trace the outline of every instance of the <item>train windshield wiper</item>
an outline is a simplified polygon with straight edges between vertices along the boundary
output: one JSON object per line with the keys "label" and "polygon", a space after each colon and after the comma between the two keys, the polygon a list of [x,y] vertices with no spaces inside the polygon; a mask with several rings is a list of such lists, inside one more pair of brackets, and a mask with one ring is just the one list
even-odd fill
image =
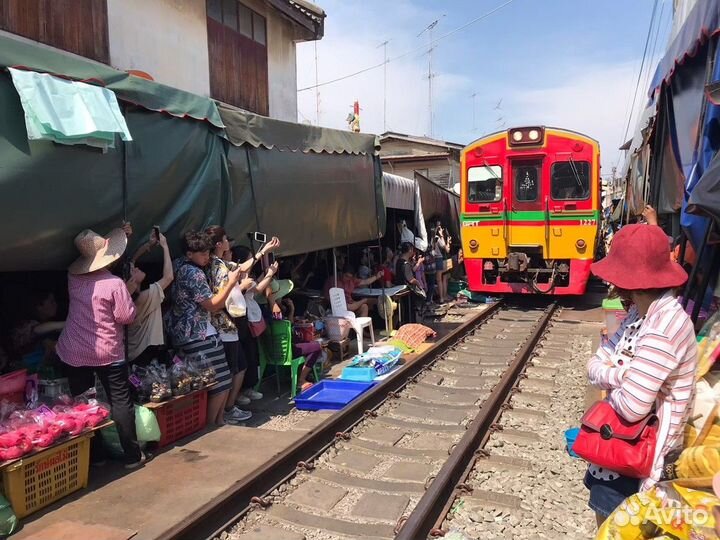
{"label": "train windshield wiper", "polygon": [[575,180],[578,185],[579,188],[584,191],[584,187],[575,163],[571,155],[570,154],[569,159],[570,168],[573,174]]}

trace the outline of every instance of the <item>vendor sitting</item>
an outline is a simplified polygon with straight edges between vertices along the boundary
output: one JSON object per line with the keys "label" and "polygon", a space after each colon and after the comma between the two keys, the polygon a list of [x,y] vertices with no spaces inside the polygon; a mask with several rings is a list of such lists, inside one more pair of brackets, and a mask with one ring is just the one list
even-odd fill
{"label": "vendor sitting", "polygon": [[[355,277],[354,269],[349,265],[344,266],[341,278],[338,282],[338,287],[345,291],[345,297],[348,310],[354,312],[357,316],[362,317],[368,316],[369,311],[372,306],[376,305],[378,299],[370,298],[365,298],[355,301],[351,295],[356,288],[368,286],[383,278],[383,272],[379,272],[375,275],[363,280]],[[330,298],[329,291],[329,287],[326,287],[325,294],[326,298]]]}
{"label": "vendor sitting", "polygon": [[46,361],[55,356],[55,348],[57,337],[64,327],[65,323],[58,320],[58,307],[54,293],[47,291],[34,291],[29,294],[29,300],[27,314],[12,328],[11,339],[14,353],[23,360],[24,367],[34,370],[38,368],[41,362]]}

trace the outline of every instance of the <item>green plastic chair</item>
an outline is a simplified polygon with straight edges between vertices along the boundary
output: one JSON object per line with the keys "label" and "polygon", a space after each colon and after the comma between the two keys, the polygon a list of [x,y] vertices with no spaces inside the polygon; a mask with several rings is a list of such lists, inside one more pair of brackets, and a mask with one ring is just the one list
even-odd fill
{"label": "green plastic chair", "polygon": [[[293,358],[292,335],[292,327],[290,322],[285,320],[274,320],[268,325],[267,330],[258,338],[259,350],[259,380],[255,388],[259,390],[267,364],[275,366],[278,394],[281,394],[280,383],[280,367],[289,367],[291,372],[291,398],[297,394],[297,385],[299,370],[305,362],[305,356]],[[322,374],[320,366],[316,363],[313,370],[316,382],[320,380]]]}

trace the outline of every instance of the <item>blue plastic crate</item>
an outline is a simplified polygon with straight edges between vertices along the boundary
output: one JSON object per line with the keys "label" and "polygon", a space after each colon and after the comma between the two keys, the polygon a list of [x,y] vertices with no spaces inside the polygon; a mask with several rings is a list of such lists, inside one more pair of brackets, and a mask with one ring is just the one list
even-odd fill
{"label": "blue plastic crate", "polygon": [[295,405],[297,409],[304,410],[321,410],[325,409],[334,410],[339,410],[363,393],[370,389],[375,384],[371,382],[359,382],[339,380],[323,380],[295,397]]}

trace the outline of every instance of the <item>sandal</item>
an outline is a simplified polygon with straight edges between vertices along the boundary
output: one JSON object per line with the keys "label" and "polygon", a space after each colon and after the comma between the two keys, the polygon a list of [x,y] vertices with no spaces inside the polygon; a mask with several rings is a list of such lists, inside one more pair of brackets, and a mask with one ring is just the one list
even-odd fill
{"label": "sandal", "polygon": [[301,392],[303,392],[311,388],[314,384],[315,383],[307,382],[305,383],[303,383],[300,387]]}

